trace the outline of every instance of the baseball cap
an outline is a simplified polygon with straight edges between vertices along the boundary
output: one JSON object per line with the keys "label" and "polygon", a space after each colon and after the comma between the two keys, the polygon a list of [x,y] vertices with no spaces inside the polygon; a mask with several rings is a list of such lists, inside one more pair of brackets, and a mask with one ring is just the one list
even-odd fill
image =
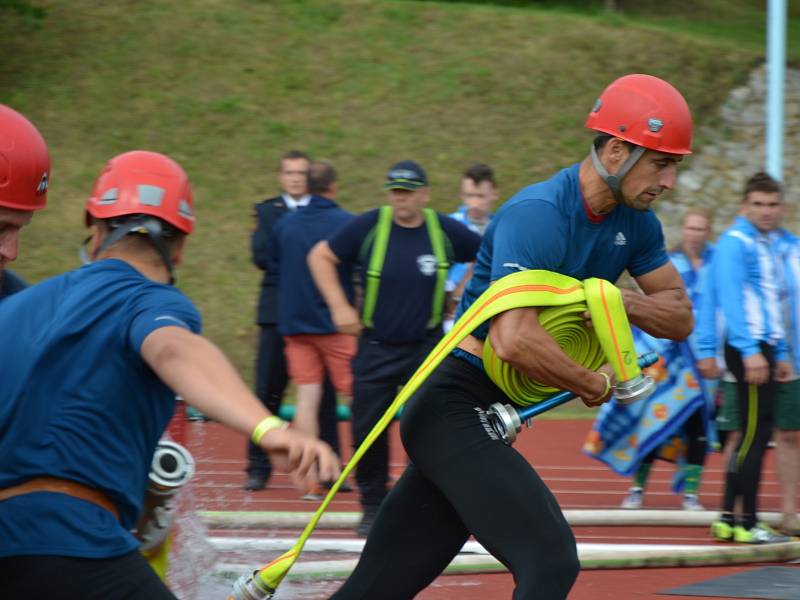
{"label": "baseball cap", "polygon": [[427,177],[422,167],[413,161],[409,160],[404,160],[393,165],[388,172],[386,176],[386,181],[384,185],[384,189],[403,189],[413,191],[428,185]]}

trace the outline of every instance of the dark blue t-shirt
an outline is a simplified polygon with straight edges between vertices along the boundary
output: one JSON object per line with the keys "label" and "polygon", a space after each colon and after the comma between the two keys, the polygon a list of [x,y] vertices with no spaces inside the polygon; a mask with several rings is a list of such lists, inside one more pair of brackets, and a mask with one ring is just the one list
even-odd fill
{"label": "dark blue t-shirt", "polygon": [[[478,255],[473,275],[464,292],[456,316],[460,316],[491,283],[506,275],[523,270],[538,269],[550,270],[582,280],[591,277],[599,277],[615,283],[625,269],[636,278],[664,265],[668,260],[660,222],[651,210],[641,212],[620,204],[598,222],[591,220],[587,214],[579,184],[579,163],[559,172],[551,179],[524,188],[504,204],[485,232]],[[489,325],[482,325],[474,334],[484,339]]]}
{"label": "dark blue t-shirt", "polygon": [[[436,281],[436,262],[425,223],[411,229],[392,223],[373,319],[373,338],[387,343],[411,343],[423,339],[431,316],[433,295]],[[361,265],[360,256],[361,247],[371,230],[376,226],[379,210],[375,209],[358,216],[327,240],[333,252],[340,261],[356,265],[363,285],[364,272],[369,261],[370,243]],[[465,226],[451,218],[437,213],[444,235],[449,240],[453,255],[448,257],[450,263],[473,261],[481,238]]]}
{"label": "dark blue t-shirt", "polygon": [[[327,305],[314,282],[307,263],[307,255],[314,245],[353,219],[353,215],[342,209],[333,201],[321,196],[312,196],[307,207],[289,213],[278,221],[268,244],[268,260],[274,264],[278,282],[278,331],[283,335],[314,334],[331,334],[336,332]],[[347,297],[351,302],[353,298],[352,270],[345,265],[339,265],[339,279]]]}
{"label": "dark blue t-shirt", "polygon": [[150,333],[163,326],[177,326],[200,332],[200,316],[190,301],[176,288],[149,280],[123,261],[108,258],[38,284],[0,302],[0,489],[40,476],[51,476],[73,480],[103,491],[119,508],[121,523],[111,513],[91,503],[61,494],[43,492],[28,494],[0,502],[0,556],[46,554],[95,558],[118,556],[139,546],[129,531],[138,518],[153,452],[174,410],[174,393],[164,385],[140,356],[141,344]]}
{"label": "dark blue t-shirt", "polygon": [[0,300],[6,297],[23,290],[27,287],[25,281],[8,268],[4,270],[0,271]]}

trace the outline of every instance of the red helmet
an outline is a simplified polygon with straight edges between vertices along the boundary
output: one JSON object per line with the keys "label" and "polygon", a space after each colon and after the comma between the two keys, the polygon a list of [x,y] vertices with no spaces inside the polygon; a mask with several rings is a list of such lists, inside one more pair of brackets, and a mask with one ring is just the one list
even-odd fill
{"label": "red helmet", "polygon": [[18,112],[4,105],[0,105],[0,207],[26,211],[35,211],[45,208],[47,201],[47,192],[50,176],[50,157],[45,141],[34,125]]}
{"label": "red helmet", "polygon": [[188,177],[180,165],[165,155],[146,151],[132,151],[117,156],[108,161],[96,181],[86,207],[87,216],[104,219],[137,214],[149,215],[160,218],[187,235],[193,231],[195,218],[193,212],[192,195]]}
{"label": "red helmet", "polygon": [[601,95],[590,112],[585,125],[590,129],[609,134],[641,147],[666,153],[684,155],[691,153],[692,126],[691,113],[685,100],[678,90],[664,80],[646,74],[632,74],[621,77],[610,84]]}

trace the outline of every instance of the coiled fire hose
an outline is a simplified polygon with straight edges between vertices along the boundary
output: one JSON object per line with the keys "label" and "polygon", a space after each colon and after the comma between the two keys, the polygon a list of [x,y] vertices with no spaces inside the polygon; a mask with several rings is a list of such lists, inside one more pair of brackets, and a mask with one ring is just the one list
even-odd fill
{"label": "coiled fire hose", "polygon": [[[298,558],[306,542],[344,481],[376,439],[388,426],[397,412],[441,362],[463,339],[480,325],[498,314],[515,308],[530,307],[542,308],[539,314],[540,322],[568,356],[588,369],[595,370],[607,362],[612,365],[617,379],[616,392],[618,401],[632,401],[652,392],[652,381],[642,374],[637,362],[632,336],[619,289],[607,281],[596,278],[581,281],[561,274],[542,270],[530,270],[508,275],[493,283],[469,308],[434,348],[402,389],[353,455],[292,548],[259,570],[243,575],[235,583],[228,600],[265,600],[270,598]],[[559,390],[529,379],[498,359],[487,338],[484,347],[484,365],[488,376],[516,405],[527,406],[541,401]],[[591,315],[592,329],[585,327],[582,315],[587,309]]]}

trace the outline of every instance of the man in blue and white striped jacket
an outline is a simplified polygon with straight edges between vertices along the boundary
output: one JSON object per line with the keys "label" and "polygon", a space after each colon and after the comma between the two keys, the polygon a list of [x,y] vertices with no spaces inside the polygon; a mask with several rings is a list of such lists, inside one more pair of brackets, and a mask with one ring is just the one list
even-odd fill
{"label": "man in blue and white striped jacket", "polygon": [[[711,525],[712,536],[718,540],[751,543],[777,542],[787,540],[756,520],[758,491],[764,453],[772,433],[777,382],[789,381],[792,371],[788,353],[782,300],[786,291],[778,242],[783,234],[778,228],[784,212],[781,184],[765,173],[757,173],[746,182],[740,215],[718,241],[708,282],[714,289],[714,295],[723,314],[726,328],[725,362],[737,380],[737,395],[742,435],[726,467],[726,485],[721,519]],[[702,330],[716,325],[713,319],[703,319],[699,324],[699,369],[706,378],[718,375],[716,363],[716,345],[702,343],[716,338]],[[734,508],[737,497],[742,500],[742,514],[734,516]]]}

